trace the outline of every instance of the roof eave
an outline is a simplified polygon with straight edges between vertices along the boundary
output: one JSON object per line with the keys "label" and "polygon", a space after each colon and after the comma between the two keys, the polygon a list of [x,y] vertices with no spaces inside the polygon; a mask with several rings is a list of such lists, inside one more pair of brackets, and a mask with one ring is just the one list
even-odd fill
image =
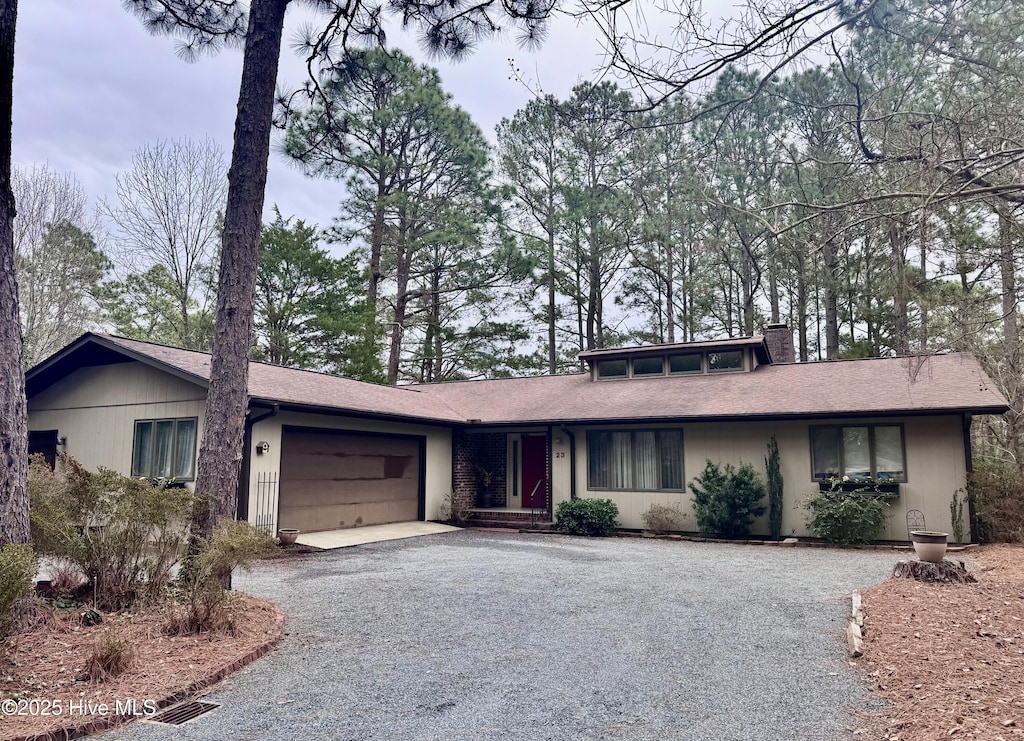
{"label": "roof eave", "polygon": [[[36,379],[65,361],[84,347],[91,344],[104,348],[132,360],[177,377],[206,389],[210,386],[207,378],[183,370],[144,353],[140,353],[125,347],[103,336],[91,332],[87,332],[68,345],[34,366],[26,372],[26,388]],[[39,393],[68,374],[64,373],[34,392]]]}
{"label": "roof eave", "polygon": [[505,420],[482,420],[478,422],[455,423],[463,427],[508,427],[530,425],[581,425],[634,424],[648,422],[668,423],[677,422],[683,423],[761,421],[787,421],[815,419],[881,418],[960,415],[964,414],[981,415],[997,415],[1010,411],[1007,405],[988,406],[878,410],[870,411],[858,410],[809,412],[719,415],[675,415],[631,417],[585,418],[560,418]]}
{"label": "roof eave", "polygon": [[326,414],[340,415],[357,418],[420,424],[424,425],[449,427],[460,424],[461,420],[429,416],[406,415],[397,413],[381,412],[374,412],[337,406],[295,403],[269,397],[261,396],[259,397],[250,397],[249,405],[278,405],[282,411],[289,411],[301,413]]}

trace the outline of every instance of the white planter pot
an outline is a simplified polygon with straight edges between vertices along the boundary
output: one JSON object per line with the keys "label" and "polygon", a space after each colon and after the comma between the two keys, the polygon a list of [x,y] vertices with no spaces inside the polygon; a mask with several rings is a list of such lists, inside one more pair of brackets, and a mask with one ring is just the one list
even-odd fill
{"label": "white planter pot", "polygon": [[948,533],[929,531],[912,531],[910,535],[919,561],[938,563],[942,562],[946,553]]}
{"label": "white planter pot", "polygon": [[281,545],[291,545],[295,543],[300,531],[296,529],[279,529],[278,535]]}

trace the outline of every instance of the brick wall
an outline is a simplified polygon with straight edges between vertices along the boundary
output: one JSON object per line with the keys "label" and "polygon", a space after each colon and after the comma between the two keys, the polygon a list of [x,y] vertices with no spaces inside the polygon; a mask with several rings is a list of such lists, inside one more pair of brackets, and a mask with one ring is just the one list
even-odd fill
{"label": "brick wall", "polygon": [[765,342],[769,350],[773,363],[790,363],[795,362],[795,352],[792,329],[791,331],[785,323],[779,324],[769,324],[764,331]]}
{"label": "brick wall", "polygon": [[507,446],[505,432],[471,433],[464,430],[456,429],[453,436],[453,490],[456,498],[459,502],[471,507],[484,506],[484,470],[491,473],[490,484],[487,490],[490,494],[490,501],[486,506],[501,507],[506,506]]}

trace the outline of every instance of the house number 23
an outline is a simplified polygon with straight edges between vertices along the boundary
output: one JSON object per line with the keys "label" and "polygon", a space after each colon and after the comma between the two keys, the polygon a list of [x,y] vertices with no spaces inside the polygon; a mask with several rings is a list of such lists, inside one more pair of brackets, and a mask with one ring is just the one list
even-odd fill
{"label": "house number 23", "polygon": [[555,458],[565,458],[566,455],[565,452],[556,452],[555,454]]}

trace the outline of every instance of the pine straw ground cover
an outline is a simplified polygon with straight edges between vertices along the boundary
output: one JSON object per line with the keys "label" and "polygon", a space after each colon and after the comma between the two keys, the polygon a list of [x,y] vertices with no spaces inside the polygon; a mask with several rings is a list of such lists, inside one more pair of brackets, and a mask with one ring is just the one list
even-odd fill
{"label": "pine straw ground cover", "polygon": [[[863,719],[856,737],[900,741],[957,738],[994,741],[1024,738],[1024,546],[988,546],[962,556],[971,572],[978,578],[978,584],[927,584],[908,579],[892,578],[863,592],[865,620],[864,656],[854,663],[867,673],[875,693],[892,703],[884,713]],[[962,558],[957,554],[948,554],[951,559]]]}
{"label": "pine straw ground cover", "polygon": [[[227,604],[232,631],[168,636],[163,630],[168,614],[166,606],[135,614],[103,615],[103,623],[93,627],[83,627],[80,616],[85,608],[61,610],[41,607],[34,629],[0,643],[0,699],[20,698],[50,701],[51,712],[59,706],[60,716],[0,715],[0,739],[27,737],[62,728],[80,726],[102,719],[94,709],[99,702],[109,704],[112,713],[117,701],[135,700],[138,712],[143,713],[145,700],[157,701],[199,683],[280,637],[282,614],[272,602],[235,592]],[[119,676],[101,681],[87,681],[84,676],[93,647],[112,637],[129,646],[130,669]]]}

